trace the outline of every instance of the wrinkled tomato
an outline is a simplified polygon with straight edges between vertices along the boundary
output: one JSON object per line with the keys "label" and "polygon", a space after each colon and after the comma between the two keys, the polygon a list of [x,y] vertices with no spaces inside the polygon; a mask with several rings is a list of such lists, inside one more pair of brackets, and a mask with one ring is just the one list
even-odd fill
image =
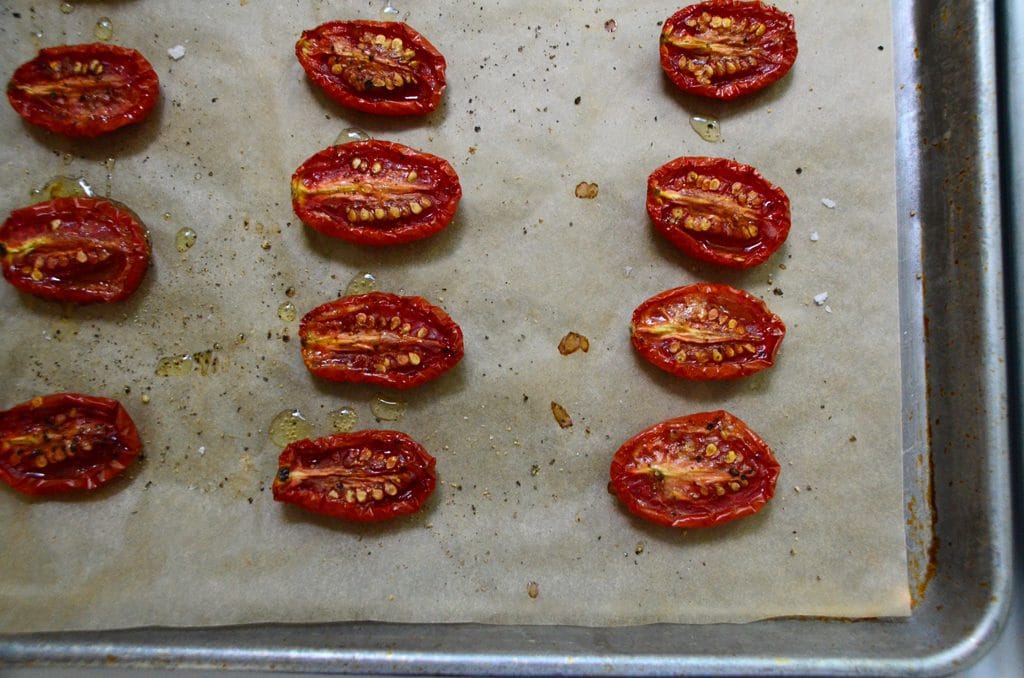
{"label": "wrinkled tomato", "polygon": [[372,245],[393,245],[414,241],[441,231],[451,222],[462,194],[459,178],[450,164],[444,159],[392,142],[369,140],[349,143],[328,148],[309,158],[294,173],[291,186],[294,212],[307,224],[319,231],[357,244]]}
{"label": "wrinkled tomato", "polygon": [[674,375],[693,380],[720,380],[745,376],[772,366],[779,346],[785,334],[785,327],[781,319],[769,311],[763,301],[743,291],[721,284],[698,283],[693,285],[667,290],[643,302],[633,313],[630,329],[633,346],[646,359],[654,365]]}
{"label": "wrinkled tomato", "polygon": [[330,98],[347,107],[366,112],[383,115],[424,114],[436,110],[446,86],[444,57],[428,40],[405,23],[366,21],[333,21],[304,32],[296,44],[296,55],[307,74]]}
{"label": "wrinkled tomato", "polygon": [[0,228],[0,260],[5,278],[18,289],[43,298],[80,303],[111,302],[125,299],[137,289],[147,268],[150,254],[143,226],[129,209],[108,200],[84,197],[60,198],[15,210]]}
{"label": "wrinkled tomato", "polygon": [[720,411],[693,414],[665,421],[643,431],[624,443],[614,455],[610,468],[611,482],[608,489],[634,514],[657,524],[682,528],[692,528],[718,525],[758,512],[773,497],[780,467],[767,444],[743,422],[728,412]]}
{"label": "wrinkled tomato", "polygon": [[762,263],[781,247],[788,235],[791,224],[789,199],[783,190],[764,179],[754,168],[724,158],[680,157],[656,169],[649,177],[646,207],[656,229],[681,250],[693,258],[734,268],[749,268]]}
{"label": "wrinkled tomato", "polygon": [[319,306],[301,320],[299,332],[304,362],[314,375],[333,381],[362,382],[404,389],[419,385],[436,377],[456,365],[464,355],[462,329],[440,308],[419,297],[375,292],[369,294],[349,296]]}
{"label": "wrinkled tomato", "polygon": [[135,424],[119,402],[107,398],[68,393],[62,393],[35,398],[0,413],[0,479],[18,491],[32,495],[54,494],[74,490],[91,490],[106,484],[124,470],[139,455],[141,443]]}
{"label": "wrinkled tomato", "polygon": [[352,433],[340,433],[314,440],[302,440],[289,444],[279,457],[279,467],[273,483],[274,500],[298,505],[312,512],[354,521],[377,521],[414,513],[419,510],[436,487],[435,459],[419,444],[402,432],[383,430],[365,430]]}
{"label": "wrinkled tomato", "polygon": [[729,100],[758,91],[782,78],[794,64],[798,50],[793,16],[760,1],[736,0],[710,0],[683,8],[666,20],[663,26],[660,45],[660,59],[662,68],[674,84],[684,92],[717,99]]}
{"label": "wrinkled tomato", "polygon": [[159,93],[159,80],[150,63],[137,50],[101,43],[52,47],[41,49],[36,58],[20,66],[14,73],[8,85],[7,96],[12,106],[27,122],[60,134],[75,137],[95,137],[145,119],[155,106]]}

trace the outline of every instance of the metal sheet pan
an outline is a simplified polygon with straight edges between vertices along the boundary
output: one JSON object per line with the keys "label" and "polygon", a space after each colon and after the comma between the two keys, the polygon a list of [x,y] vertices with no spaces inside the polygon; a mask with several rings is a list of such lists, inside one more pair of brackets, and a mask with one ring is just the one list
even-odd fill
{"label": "metal sheet pan", "polygon": [[604,628],[456,625],[438,626],[367,623],[178,629],[152,628],[117,631],[6,636],[0,640],[0,661],[9,664],[61,664],[248,668],[306,671],[484,674],[633,673],[937,674],[951,671],[975,659],[991,642],[1007,611],[1010,574],[1009,468],[994,51],[994,4],[986,3],[894,1],[897,101],[899,117],[898,162],[905,476],[911,579],[918,592],[913,616],[905,620],[780,619],[743,625],[663,626]]}

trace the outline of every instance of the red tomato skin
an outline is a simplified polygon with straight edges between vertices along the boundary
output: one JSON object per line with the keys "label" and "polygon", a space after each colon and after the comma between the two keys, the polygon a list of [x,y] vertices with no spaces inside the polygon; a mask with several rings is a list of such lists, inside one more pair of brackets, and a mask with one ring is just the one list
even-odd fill
{"label": "red tomato skin", "polygon": [[[732,268],[747,269],[761,264],[779,249],[788,236],[791,226],[790,201],[785,192],[765,179],[755,168],[722,158],[695,157],[679,157],[658,168],[649,176],[646,209],[656,229],[679,249],[692,258]],[[707,218],[714,227],[702,231],[699,225],[686,227],[686,219]],[[743,231],[748,228],[756,228],[756,235],[750,237]],[[731,188],[740,183],[739,196]],[[674,210],[682,210],[681,216],[673,216]],[[756,205],[747,200],[752,195]]]}
{"label": "red tomato skin", "polygon": [[[332,146],[307,159],[294,173],[292,179],[293,211],[309,226],[327,235],[360,245],[385,246],[402,244],[426,238],[446,228],[454,217],[462,192],[458,175],[445,159],[392,142],[371,140]],[[417,173],[415,180],[409,180],[410,171]],[[325,183],[334,187],[321,188]],[[352,167],[358,161],[359,168]]]}
{"label": "red tomato skin", "polygon": [[[781,319],[769,311],[764,302],[744,291],[721,284],[700,283],[668,290],[646,300],[634,310],[630,330],[633,346],[648,362],[673,375],[692,380],[724,380],[747,376],[772,366],[786,329]],[[708,313],[706,317],[699,317],[702,310]],[[735,327],[730,327],[731,320],[737,320]],[[691,341],[695,334],[701,341]]]}
{"label": "red tomato skin", "polygon": [[436,483],[435,460],[423,447],[404,433],[387,430],[365,430],[351,433],[340,433],[314,440],[302,440],[289,444],[279,457],[279,467],[272,488],[275,501],[295,504],[311,512],[357,522],[374,522],[416,513],[434,491]]}
{"label": "red tomato skin", "polygon": [[374,292],[368,294],[343,297],[315,308],[301,319],[299,332],[304,363],[315,376],[333,381],[362,383],[406,389],[420,385],[437,377],[455,366],[465,354],[461,328],[443,310],[420,297]]}
{"label": "red tomato skin", "polygon": [[[446,88],[446,62],[443,56],[426,38],[403,22],[353,21],[332,21],[303,32],[296,44],[296,56],[309,77],[330,98],[348,108],[382,116],[421,115],[435,111]],[[338,73],[333,72],[331,60],[339,55],[326,53],[326,47],[336,51],[344,46],[352,57],[348,60],[341,60],[337,68],[343,69]],[[404,78],[404,84],[390,88],[372,83],[374,78],[392,79],[396,68]],[[395,37],[402,41],[401,54],[389,48]],[[388,47],[373,42],[372,37],[385,36]],[[414,83],[408,82],[407,75],[414,77]]]}
{"label": "red tomato skin", "polygon": [[[23,64],[14,72],[7,89],[8,100],[16,112],[29,123],[69,137],[96,137],[148,118],[159,97],[159,79],[152,66],[141,53],[133,49],[101,43],[46,47],[32,60]],[[90,89],[90,101],[84,101],[74,95],[83,87]]]}
{"label": "red tomato skin", "polygon": [[[132,295],[140,285],[148,266],[150,253],[144,227],[133,212],[124,206],[109,200],[87,197],[55,199],[15,210],[0,228],[0,261],[5,279],[21,291],[46,299],[79,303],[112,302],[121,301]],[[86,257],[85,263],[76,257]]]}
{"label": "red tomato skin", "polygon": [[[733,0],[710,0],[682,8],[663,23],[660,44],[660,60],[663,71],[678,88],[687,93],[722,100],[732,100],[758,91],[781,79],[790,69],[795,61],[798,49],[793,16],[761,1]],[[719,43],[729,48],[754,51],[746,54],[730,56],[734,68],[739,64],[738,70],[730,74],[723,64],[722,70],[714,69],[707,75],[690,70],[691,66],[713,66],[705,60],[708,43],[718,43],[714,36],[708,36],[705,15],[709,17],[730,18],[730,28],[711,29],[713,33],[725,32],[731,44]],[[687,68],[682,68],[679,62],[681,57],[687,58]],[[759,23],[766,27],[759,36],[756,31]],[[746,59],[755,58],[756,66],[747,65]],[[699,22],[697,26],[687,26],[687,21]],[[691,43],[684,47],[679,43]]]}
{"label": "red tomato skin", "polygon": [[[609,488],[631,513],[656,524],[678,528],[693,528],[717,526],[758,512],[773,496],[781,468],[768,445],[742,421],[724,410],[696,413],[662,422],[637,434],[623,444],[615,454],[611,463]],[[698,485],[687,480],[701,479],[708,494],[701,493]],[[713,458],[707,457],[709,443],[717,448]],[[689,452],[683,448],[689,440],[695,451]],[[736,456],[732,462],[728,461],[730,452]]]}
{"label": "red tomato skin", "polygon": [[78,490],[93,490],[111,481],[136,459],[142,448],[140,437],[133,421],[119,402],[107,398],[71,393],[59,393],[35,398],[0,413],[0,479],[19,492],[30,495],[49,495]]}

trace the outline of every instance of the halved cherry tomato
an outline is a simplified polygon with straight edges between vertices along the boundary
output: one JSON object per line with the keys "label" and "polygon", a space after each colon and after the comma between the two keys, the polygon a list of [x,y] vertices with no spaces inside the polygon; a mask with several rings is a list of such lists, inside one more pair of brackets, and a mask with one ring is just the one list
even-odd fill
{"label": "halved cherry tomato", "polygon": [[333,21],[304,32],[296,44],[296,55],[308,75],[329,97],[343,105],[361,111],[383,115],[424,114],[436,110],[446,86],[444,57],[426,38],[403,22],[349,21]]}
{"label": "halved cherry tomato", "polygon": [[693,285],[667,290],[643,302],[633,313],[630,331],[633,345],[642,356],[654,365],[674,375],[693,380],[716,380],[736,378],[754,373],[772,366],[779,346],[785,334],[785,327],[781,319],[769,311],[763,301],[741,290],[722,284],[697,283]]}
{"label": "halved cherry tomato", "polygon": [[783,190],[767,181],[752,167],[722,158],[694,157],[680,157],[656,169],[649,177],[646,207],[656,229],[681,250],[693,258],[735,268],[750,268],[767,260],[787,238],[791,224],[789,199]]}
{"label": "halved cherry tomato", "polygon": [[458,176],[447,160],[392,142],[369,140],[349,143],[328,148],[307,159],[294,173],[291,185],[294,212],[307,224],[319,231],[357,244],[372,245],[394,245],[418,240],[443,230],[452,220],[462,193]]}
{"label": "halved cherry tomato", "polygon": [[18,289],[43,298],[81,303],[120,301],[131,295],[139,286],[149,262],[149,248],[143,227],[134,214],[125,207],[108,200],[84,197],[60,198],[15,210],[0,228],[0,260],[5,278]]}
{"label": "halved cherry tomato", "polygon": [[730,100],[760,90],[783,77],[794,63],[798,50],[793,16],[760,1],[736,0],[710,0],[683,8],[666,20],[663,26],[660,47],[661,66],[673,83],[684,92],[717,99]]}
{"label": "halved cherry tomato", "polygon": [[75,137],[95,137],[145,119],[154,107],[159,94],[159,80],[150,63],[137,50],[101,43],[52,47],[41,49],[36,58],[20,66],[14,73],[8,85],[7,96],[14,109],[28,122],[60,134]]}
{"label": "halved cherry tomato", "polygon": [[62,393],[35,398],[0,413],[0,479],[18,491],[32,495],[63,493],[72,490],[92,490],[105,484],[122,472],[139,454],[142,444],[132,419],[118,402],[107,398],[69,393]]}
{"label": "halved cherry tomato", "polygon": [[692,528],[718,525],[758,512],[773,496],[780,467],[767,444],[743,422],[726,411],[697,413],[665,421],[643,431],[624,443],[611,461],[609,490],[634,514],[657,524],[682,528]]}
{"label": "halved cherry tomato", "polygon": [[404,433],[386,430],[365,430],[352,433],[340,433],[314,440],[302,440],[289,444],[279,457],[279,468],[273,483],[273,496],[276,501],[296,504],[312,512],[354,521],[378,521],[414,513],[419,510],[436,487],[435,459],[419,444]]}
{"label": "halved cherry tomato", "polygon": [[308,369],[317,376],[334,381],[370,383],[404,389],[429,381],[456,365],[464,355],[462,329],[440,308],[419,297],[375,292],[367,294],[344,297],[317,307],[302,319],[299,330],[303,359]]}

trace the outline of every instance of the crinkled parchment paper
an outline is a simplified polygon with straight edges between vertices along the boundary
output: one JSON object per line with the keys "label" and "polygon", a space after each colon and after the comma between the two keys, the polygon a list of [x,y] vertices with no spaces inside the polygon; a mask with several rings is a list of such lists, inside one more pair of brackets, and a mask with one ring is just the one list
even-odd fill
{"label": "crinkled parchment paper", "polygon": [[[6,106],[0,113],[0,192],[6,210],[26,204],[30,190],[55,175],[86,176],[96,189],[135,208],[150,228],[154,265],[134,298],[113,306],[63,307],[1,287],[3,407],[45,392],[80,391],[122,399],[142,431],[146,457],[117,482],[87,497],[32,501],[0,487],[0,627],[6,631],[362,619],[611,625],[651,622],[744,621],[780,615],[908,615],[901,471],[893,141],[894,113],[888,2],[780,1],[796,18],[801,52],[790,76],[755,97],[729,104],[695,100],[672,89],[658,67],[659,23],[679,7],[673,2],[579,1],[400,2],[398,9],[447,56],[449,85],[442,108],[426,118],[379,119],[341,109],[308,83],[292,51],[301,30],[337,18],[379,19],[385,1],[281,1],[79,2],[65,15],[57,2],[8,2],[0,11],[4,78],[43,45],[92,41],[97,19],[111,18],[115,43],[136,47],[152,61],[162,80],[162,103],[148,122],[97,141],[68,140],[28,127]],[[606,491],[609,459],[625,438],[663,419],[718,408],[731,410],[769,441],[783,466],[777,496],[761,514],[712,530],[675,531],[649,526],[626,513]],[[289,178],[295,167],[351,126],[448,158],[461,176],[465,194],[453,225],[429,240],[383,251],[350,246],[305,228],[290,211]],[[381,289],[422,295],[443,306],[466,331],[466,358],[453,373],[400,396],[408,410],[399,422],[376,422],[369,409],[378,389],[317,381],[301,364],[296,321],[280,320],[277,307],[290,300],[301,314],[339,294],[363,270],[377,276]],[[329,412],[347,404],[357,410],[361,427],[395,427],[412,435],[438,458],[439,488],[421,515],[378,526],[349,526],[273,502],[269,487],[279,451],[266,432],[276,412],[298,407],[319,435],[330,432]],[[781,252],[752,272],[729,272],[688,260],[655,234],[644,210],[646,175],[669,159],[685,154],[727,156],[756,167],[792,197],[793,229]],[[630,347],[627,327],[633,307],[660,290],[700,280],[732,283],[766,299],[790,329],[774,369],[733,383],[687,383],[647,365]],[[212,351],[210,364],[179,376],[155,375],[160,357]],[[721,119],[722,142],[704,142],[689,126],[693,113]],[[561,356],[556,344],[571,329],[589,337],[590,352]],[[174,234],[185,226],[199,234],[194,248],[179,254]],[[551,415],[551,401],[564,405],[575,424],[563,431]],[[580,181],[599,184],[594,200],[573,196]],[[166,50],[179,44],[186,56],[172,61]]]}

